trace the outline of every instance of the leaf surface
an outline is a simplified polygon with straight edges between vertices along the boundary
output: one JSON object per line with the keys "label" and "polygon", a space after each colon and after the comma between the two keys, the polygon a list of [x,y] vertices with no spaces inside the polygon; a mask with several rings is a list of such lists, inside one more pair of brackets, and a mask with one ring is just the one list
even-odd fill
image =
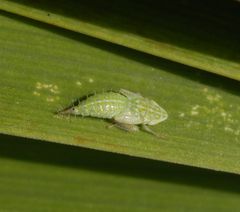
{"label": "leaf surface", "polygon": [[[240,173],[239,128],[240,113],[239,82],[203,72],[199,70],[191,71],[191,68],[178,64],[162,60],[158,58],[80,35],[80,34],[55,28],[14,16],[2,12],[0,19],[0,59],[0,82],[1,86],[0,99],[1,133],[14,135],[79,146],[165,161],[212,169]],[[59,117],[53,114],[59,109],[70,104],[75,99],[90,93],[111,89],[118,90],[124,88],[141,94],[158,102],[169,114],[168,120],[151,128],[163,135],[165,139],[160,139],[143,132],[130,134],[115,128],[108,129],[109,123],[100,119],[72,117],[68,119]]]}

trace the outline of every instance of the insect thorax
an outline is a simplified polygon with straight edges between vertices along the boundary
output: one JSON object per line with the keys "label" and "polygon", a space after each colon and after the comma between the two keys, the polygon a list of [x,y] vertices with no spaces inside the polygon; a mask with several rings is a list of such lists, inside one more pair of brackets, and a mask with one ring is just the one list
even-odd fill
{"label": "insect thorax", "polygon": [[140,98],[132,101],[132,105],[131,107],[135,114],[139,116],[139,122],[142,122],[139,124],[145,124],[154,125],[166,119],[167,114],[165,110],[158,105],[155,101],[147,99],[148,98]]}

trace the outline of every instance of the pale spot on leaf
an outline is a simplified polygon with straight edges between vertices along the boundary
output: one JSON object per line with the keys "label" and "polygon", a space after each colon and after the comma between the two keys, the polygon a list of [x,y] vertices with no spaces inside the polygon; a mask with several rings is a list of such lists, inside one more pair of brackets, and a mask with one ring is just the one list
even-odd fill
{"label": "pale spot on leaf", "polygon": [[185,115],[185,113],[181,113],[180,112],[179,117],[183,118]]}
{"label": "pale spot on leaf", "polygon": [[89,83],[93,83],[95,81],[91,78],[89,78],[88,81]]}
{"label": "pale spot on leaf", "polygon": [[200,113],[197,111],[191,111],[191,115],[194,116],[198,115]]}
{"label": "pale spot on leaf", "polygon": [[82,84],[80,81],[76,81],[76,85],[79,86],[83,85]]}
{"label": "pale spot on leaf", "polygon": [[47,97],[46,100],[48,102],[54,102],[56,100],[52,97]]}
{"label": "pale spot on leaf", "polygon": [[40,96],[40,93],[36,91],[35,91],[32,93],[36,96]]}

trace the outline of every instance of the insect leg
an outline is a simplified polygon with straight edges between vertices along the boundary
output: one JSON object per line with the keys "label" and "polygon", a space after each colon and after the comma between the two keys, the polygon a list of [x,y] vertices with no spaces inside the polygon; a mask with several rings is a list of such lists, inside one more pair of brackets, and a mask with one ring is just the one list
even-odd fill
{"label": "insect leg", "polygon": [[113,127],[114,126],[120,129],[124,130],[128,132],[134,132],[139,131],[139,127],[136,125],[129,124],[125,124],[117,122],[115,122],[115,123],[109,126],[109,128]]}
{"label": "insect leg", "polygon": [[120,91],[119,92],[130,99],[142,97],[141,94],[132,92],[124,89],[120,89]]}
{"label": "insect leg", "polygon": [[142,131],[143,129],[144,131],[149,133],[159,138],[163,138],[165,137],[158,134],[152,130],[146,125],[142,124],[141,127]]}

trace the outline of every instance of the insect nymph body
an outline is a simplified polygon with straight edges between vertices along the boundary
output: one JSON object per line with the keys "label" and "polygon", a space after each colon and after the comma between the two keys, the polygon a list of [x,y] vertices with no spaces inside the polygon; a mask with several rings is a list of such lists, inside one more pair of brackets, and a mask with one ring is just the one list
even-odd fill
{"label": "insect nymph body", "polygon": [[63,110],[58,113],[61,114],[68,114],[95,117],[114,120],[114,124],[118,127],[128,131],[136,131],[140,128],[137,126],[141,126],[144,130],[156,135],[153,131],[148,128],[147,125],[155,125],[167,119],[168,115],[167,112],[154,101],[146,98],[137,93],[135,93],[122,89],[118,92],[113,92],[111,91],[98,94],[91,96],[85,100],[79,102],[79,104]]}

